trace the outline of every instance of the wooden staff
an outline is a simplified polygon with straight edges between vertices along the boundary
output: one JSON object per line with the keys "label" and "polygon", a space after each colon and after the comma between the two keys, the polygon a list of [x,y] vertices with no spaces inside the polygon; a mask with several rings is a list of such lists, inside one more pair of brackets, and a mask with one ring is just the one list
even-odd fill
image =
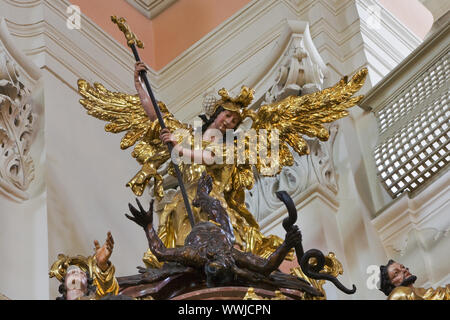
{"label": "wooden staff", "polygon": [[[118,25],[119,29],[124,33],[127,40],[127,45],[131,48],[137,63],[141,61],[136,47],[143,48],[143,44],[130,29],[124,18],[118,18],[115,16],[111,16],[112,22]],[[191,226],[194,227],[195,223],[194,218],[189,201],[184,184],[182,179],[182,175],[178,165],[172,161],[173,166],[175,170],[177,178],[183,198],[185,206]],[[140,73],[140,77],[143,79],[148,93],[152,102],[153,107],[157,116],[161,129],[166,128],[161,112],[152,90],[150,84],[146,75],[146,71],[142,70]],[[173,145],[170,141],[167,145],[169,149],[170,154],[172,155]]]}

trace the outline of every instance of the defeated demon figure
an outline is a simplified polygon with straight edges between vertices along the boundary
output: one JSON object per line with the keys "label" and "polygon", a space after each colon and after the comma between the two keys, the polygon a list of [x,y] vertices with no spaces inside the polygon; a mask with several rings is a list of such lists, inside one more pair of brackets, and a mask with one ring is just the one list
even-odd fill
{"label": "defeated demon figure", "polygon": [[[129,205],[132,216],[125,215],[131,220],[143,227],[146,233],[150,249],[160,262],[166,262],[161,269],[154,268],[140,269],[141,275],[118,278],[119,283],[122,289],[120,293],[136,297],[148,295],[158,298],[169,298],[181,293],[188,288],[203,287],[234,286],[252,286],[272,290],[276,290],[282,288],[299,290],[313,296],[321,296],[320,292],[298,277],[276,271],[290,250],[302,243],[301,233],[296,225],[289,229],[281,246],[277,248],[275,252],[266,259],[239,250],[234,247],[234,236],[229,218],[219,201],[209,196],[212,186],[212,178],[205,175],[200,179],[196,198],[192,204],[208,213],[210,221],[197,223],[186,239],[184,247],[172,248],[166,248],[153,228],[153,201],[151,202],[149,211],[145,211],[137,199],[139,210]],[[178,279],[182,275],[189,275],[189,281],[176,281],[178,285],[184,282],[184,288],[167,288],[169,282],[174,279]]]}

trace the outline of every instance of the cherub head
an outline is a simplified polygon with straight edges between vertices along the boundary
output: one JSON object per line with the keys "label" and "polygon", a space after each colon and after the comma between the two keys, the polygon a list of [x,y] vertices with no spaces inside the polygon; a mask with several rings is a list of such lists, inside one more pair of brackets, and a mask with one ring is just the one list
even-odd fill
{"label": "cherub head", "polygon": [[59,254],[57,259],[52,265],[49,274],[50,278],[55,277],[60,281],[59,291],[63,296],[56,299],[72,300],[84,297],[88,297],[96,291],[96,287],[93,284],[93,269],[95,265],[103,271],[107,270],[110,264],[109,257],[111,256],[114,245],[114,241],[110,232],[107,233],[107,239],[102,247],[97,240],[94,241],[95,249],[95,255],[87,257],[81,255],[73,256],[67,256],[63,254]]}
{"label": "cherub head", "polygon": [[88,272],[83,271],[79,266],[75,265],[70,265],[67,269],[65,276],[61,280],[61,284],[59,287],[59,292],[63,295],[59,297],[58,296],[57,300],[74,300],[79,299],[83,297],[89,296],[94,293],[96,289],[93,284],[93,280],[90,276]]}
{"label": "cherub head", "polygon": [[386,266],[380,266],[380,289],[387,297],[396,287],[403,286],[407,287],[412,285],[417,279],[417,277],[409,272],[409,269],[403,265],[393,260],[389,260]]}

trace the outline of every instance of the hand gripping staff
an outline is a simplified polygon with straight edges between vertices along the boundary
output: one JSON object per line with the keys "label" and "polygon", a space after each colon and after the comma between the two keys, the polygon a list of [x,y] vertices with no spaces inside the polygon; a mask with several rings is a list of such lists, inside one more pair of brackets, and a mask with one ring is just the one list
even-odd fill
{"label": "hand gripping staff", "polygon": [[[123,18],[118,18],[115,16],[111,16],[112,22],[118,25],[119,29],[124,33],[127,41],[127,45],[131,48],[137,63],[141,61],[136,47],[143,48],[143,44],[130,29],[125,19]],[[172,161],[173,167],[174,167],[182,195],[191,226],[192,228],[195,224],[193,215],[185,187],[183,183],[182,176],[179,166]],[[150,84],[146,75],[146,71],[144,70],[140,72],[141,79],[143,79],[154,109],[158,119],[161,129],[166,128],[162,115],[152,90]],[[172,142],[167,144],[170,154],[172,154],[173,146]]]}

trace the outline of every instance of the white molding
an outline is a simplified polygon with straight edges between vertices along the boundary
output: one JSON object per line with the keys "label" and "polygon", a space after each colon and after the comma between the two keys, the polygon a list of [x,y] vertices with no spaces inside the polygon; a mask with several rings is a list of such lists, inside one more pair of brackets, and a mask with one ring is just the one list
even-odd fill
{"label": "white molding", "polygon": [[[316,184],[311,186],[303,192],[293,197],[292,199],[296,206],[297,211],[300,213],[304,207],[306,207],[308,204],[317,199],[321,200],[321,202],[330,208],[330,212],[338,213],[339,204],[336,199],[336,195],[325,187],[319,184]],[[277,226],[281,225],[283,219],[287,217],[287,210],[283,203],[280,200],[280,205],[279,209],[275,211],[270,215],[265,218],[259,222],[260,228],[262,233],[265,233]],[[301,216],[298,217],[297,223],[302,226]]]}
{"label": "white molding", "polygon": [[31,8],[40,5],[41,1],[42,0],[23,0],[25,1],[17,0],[3,0],[6,2],[16,7],[25,8]]}
{"label": "white molding", "polygon": [[[421,40],[404,25],[400,22],[387,10],[376,1],[372,0],[368,0],[364,1],[358,0],[356,4],[359,16],[360,28],[360,33],[363,39],[364,45],[364,51],[366,55],[369,69],[369,77],[372,82],[372,86],[380,82],[382,78],[394,68],[412,51],[421,43]],[[380,14],[378,27],[372,26],[369,21],[374,7]]]}
{"label": "white molding", "polygon": [[173,4],[178,0],[125,0],[145,16],[150,19],[153,19],[165,10],[169,8],[172,4]]}
{"label": "white molding", "polygon": [[[391,34],[396,35],[400,43],[397,43],[398,46],[400,44],[406,47],[410,51],[414,50],[418,45],[422,42],[420,38],[416,35],[402,23],[397,19],[395,18],[393,14],[380,5],[379,1],[373,0],[357,0],[356,3],[359,9],[362,9],[366,11],[370,11],[370,8],[376,7],[381,10],[381,16],[380,22],[383,28],[387,30]],[[395,52],[397,51],[393,43],[389,43],[377,29],[373,29],[373,35],[379,39],[386,46]],[[364,19],[361,19],[361,24],[368,28],[368,20]],[[388,54],[392,52],[387,51]]]}
{"label": "white molding", "polygon": [[450,204],[450,172],[447,172],[415,197],[411,199],[408,194],[404,194],[380,211],[372,222],[380,237],[385,246],[389,245],[399,237],[405,237],[410,230],[414,229],[433,228],[438,230],[447,231],[450,227],[450,216],[448,212]]}
{"label": "white molding", "polygon": [[439,20],[442,16],[449,12],[450,8],[450,2],[446,1],[438,0],[419,0],[431,13],[433,15],[434,21],[435,22]]}
{"label": "white molding", "polygon": [[[442,28],[435,34],[427,39],[405,59],[385,76],[382,82],[381,81],[369,91],[359,105],[364,109],[376,112],[384,107],[397,97],[396,92],[401,92],[417,79],[424,71],[444,54],[449,47],[448,42],[444,40],[448,38],[449,24],[448,24]],[[430,55],[435,55],[431,60]]]}
{"label": "white molding", "polygon": [[[130,86],[132,80],[125,82],[122,73],[128,71],[131,80],[134,61],[132,54],[118,42],[107,34],[88,18],[82,14],[81,30],[70,30],[66,28],[67,13],[66,9],[70,4],[67,0],[55,1],[40,1],[39,6],[35,8],[35,12],[45,11],[45,21],[41,13],[36,15],[28,24],[17,24],[15,17],[8,17],[7,24],[12,36],[19,42],[23,41],[29,43],[32,38],[33,47],[28,46],[24,51],[27,56],[38,64],[40,68],[48,69],[57,75],[64,69],[52,71],[50,66],[56,64],[63,67],[72,74],[73,82],[67,83],[73,90],[77,90],[76,79],[81,78],[86,78],[101,82],[114,90],[135,90]],[[105,63],[105,60],[114,63],[115,68],[104,68],[99,66]],[[61,74],[62,78],[69,79],[65,75]],[[95,73],[94,77],[91,72]]]}
{"label": "white molding", "polygon": [[[165,86],[165,82],[170,82],[177,79],[172,77],[180,77],[180,66],[185,66],[181,73],[188,71],[201,61],[201,59],[217,51],[226,43],[231,41],[241,33],[246,31],[245,28],[255,22],[255,20],[260,19],[271,9],[278,4],[273,1],[263,1],[253,0],[224,22],[219,25],[174,59],[158,71],[151,71],[154,75],[165,79],[159,86]],[[263,38],[263,36],[271,38],[270,35],[266,33],[253,41],[253,46],[258,46]],[[280,23],[276,23],[275,30],[271,30],[270,33],[279,32]]]}
{"label": "white molding", "polygon": [[[211,88],[261,50],[278,39],[286,24],[285,19],[278,20],[274,19],[262,26],[265,31],[259,30],[258,39],[253,36],[257,24],[268,20],[271,12],[276,7],[283,11],[283,2],[271,1],[252,1],[226,21],[210,32],[157,72],[152,71],[155,81],[153,85],[156,91],[160,91],[163,98],[168,104],[174,107],[173,111],[176,112],[193,101],[197,97],[203,94],[206,88]],[[199,74],[200,69],[202,75],[201,79],[196,79],[187,86],[183,85],[186,78],[194,74]],[[184,88],[176,97],[169,90],[174,86]],[[226,51],[232,53],[225,57],[220,51]],[[271,66],[270,62],[264,61],[264,65]],[[238,52],[234,51],[236,47],[240,48]],[[198,115],[199,110],[193,112]]]}
{"label": "white molding", "polygon": [[288,167],[284,167],[280,173],[275,177],[266,177],[256,174],[255,181],[253,188],[245,191],[245,203],[249,211],[253,213],[257,221],[263,221],[267,216],[272,215],[274,210],[278,210],[280,206],[280,201],[274,192],[281,190],[285,191],[293,198],[297,198],[311,188],[315,188],[317,184],[329,191],[327,195],[336,197],[338,190],[337,176],[333,156],[333,152],[335,141],[339,128],[337,124],[333,124],[330,128],[330,139],[325,142],[306,138],[310,151],[309,155],[300,156],[293,151],[294,164]]}
{"label": "white molding", "polygon": [[[104,55],[113,60],[121,70],[127,70],[132,71],[134,67],[134,59],[130,50],[122,45],[117,41],[105,32],[89,18],[82,14],[81,29],[78,30],[83,38],[83,42],[78,42],[76,38],[71,38],[71,32],[66,28],[58,31],[53,25],[49,25],[46,21],[44,33],[53,40],[55,45],[62,44],[61,46],[73,57],[78,61],[85,65],[88,69],[97,73],[101,78],[103,82],[118,90],[129,87],[129,81],[124,83],[120,76],[116,70],[103,70],[103,68],[98,68],[99,64]],[[67,18],[66,9],[70,4],[67,0],[55,1],[44,0],[45,9],[50,9],[52,13],[62,19],[58,24],[63,23],[64,27]],[[91,55],[91,49],[86,47],[88,40],[90,45],[101,52],[102,56]],[[49,46],[45,46],[47,50],[50,50]]]}
{"label": "white molding", "polygon": [[10,34],[10,31],[5,21],[5,18],[0,16],[0,40],[3,44],[5,48],[11,56],[23,69],[26,73],[33,81],[37,81],[42,75],[41,71],[37,67],[16,45]]}

